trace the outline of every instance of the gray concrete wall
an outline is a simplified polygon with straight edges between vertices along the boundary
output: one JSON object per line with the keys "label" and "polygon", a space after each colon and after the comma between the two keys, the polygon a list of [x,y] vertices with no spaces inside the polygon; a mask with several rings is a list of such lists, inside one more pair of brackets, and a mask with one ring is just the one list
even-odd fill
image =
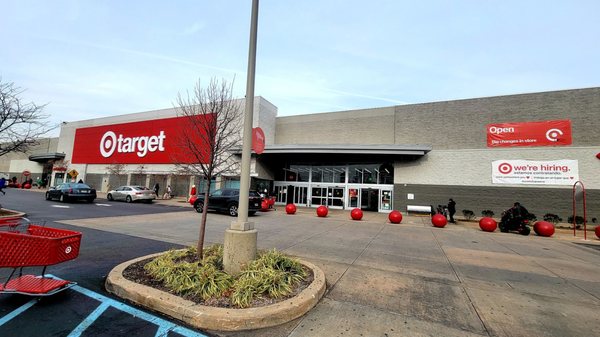
{"label": "gray concrete wall", "polygon": [[[599,146],[598,138],[591,135],[597,135],[600,128],[600,88],[582,89],[537,93],[450,101],[396,106],[396,144],[417,143],[431,144],[435,150],[444,149],[487,149],[486,134],[486,125],[492,123],[537,121],[567,119],[572,120],[573,146]],[[549,152],[552,148],[545,147]]]}
{"label": "gray concrete wall", "polygon": [[[534,213],[540,221],[545,213],[558,214],[566,223],[568,216],[572,215],[572,190],[566,189],[550,188],[542,189],[531,187],[505,187],[450,185],[430,185],[394,184],[394,204],[396,209],[406,212],[406,205],[447,205],[449,198],[453,198],[456,203],[457,215],[462,216],[462,209],[472,210],[476,216],[481,216],[481,211],[490,209],[495,213],[495,217],[499,217],[502,211],[511,207],[514,202],[520,202],[532,213]],[[600,219],[600,190],[586,190],[588,222],[594,217]],[[582,204],[578,203],[578,215],[582,215]],[[414,195],[414,200],[406,199],[409,193]]]}
{"label": "gray concrete wall", "polygon": [[306,115],[299,116],[281,117],[277,118],[275,144],[395,144],[395,126],[394,119],[395,111],[394,107],[381,108]]}

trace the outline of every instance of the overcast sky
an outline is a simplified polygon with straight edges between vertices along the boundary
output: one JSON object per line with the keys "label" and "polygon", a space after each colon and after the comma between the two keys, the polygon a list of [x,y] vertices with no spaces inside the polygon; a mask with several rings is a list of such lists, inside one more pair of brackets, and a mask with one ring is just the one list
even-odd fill
{"label": "overcast sky", "polygon": [[[600,86],[600,1],[567,0],[539,1],[487,0],[449,1],[261,0],[259,14],[256,93],[278,106],[280,116],[533,92]],[[198,79],[206,83],[213,77],[235,80],[234,97],[245,96],[251,0],[223,1],[132,1],[0,0],[2,46],[0,50],[0,77],[26,90],[22,97],[37,103],[49,103],[45,110],[56,123],[173,107],[177,93],[192,89]]]}

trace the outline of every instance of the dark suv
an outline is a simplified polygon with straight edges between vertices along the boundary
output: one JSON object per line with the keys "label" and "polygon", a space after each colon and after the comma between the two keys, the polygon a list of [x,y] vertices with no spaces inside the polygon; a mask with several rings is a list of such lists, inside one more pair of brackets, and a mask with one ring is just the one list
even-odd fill
{"label": "dark suv", "polygon": [[[238,215],[239,189],[219,189],[209,195],[209,203],[208,210],[224,211],[233,217]],[[249,191],[249,210],[248,214],[251,215],[255,214],[261,207],[261,198],[258,192],[254,191]],[[195,209],[198,213],[202,213],[204,209],[204,200],[205,196],[202,192],[197,198],[193,205]]]}

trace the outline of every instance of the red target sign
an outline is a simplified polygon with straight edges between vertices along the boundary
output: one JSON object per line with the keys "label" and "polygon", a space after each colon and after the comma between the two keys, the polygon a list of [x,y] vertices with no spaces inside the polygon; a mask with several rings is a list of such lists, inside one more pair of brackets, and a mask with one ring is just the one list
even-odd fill
{"label": "red target sign", "polygon": [[513,168],[509,163],[503,163],[498,166],[498,171],[503,174],[508,174],[512,172]]}

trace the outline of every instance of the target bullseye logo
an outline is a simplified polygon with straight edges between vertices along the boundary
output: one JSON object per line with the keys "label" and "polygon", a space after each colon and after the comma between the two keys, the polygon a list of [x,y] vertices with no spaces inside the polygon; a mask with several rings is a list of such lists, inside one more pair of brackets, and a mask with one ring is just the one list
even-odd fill
{"label": "target bullseye logo", "polygon": [[102,156],[106,158],[111,156],[115,150],[116,149],[117,141],[116,143],[117,138],[116,134],[111,131],[107,131],[103,136],[100,142],[100,151],[102,155]]}
{"label": "target bullseye logo", "polygon": [[164,142],[166,138],[165,132],[161,130],[158,135],[148,136],[125,137],[122,133],[118,135],[112,131],[107,131],[102,137],[100,141],[99,148],[101,155],[105,158],[112,156],[115,151],[118,153],[136,153],[139,158],[143,157],[150,153],[158,151],[163,153],[165,150],[165,146]]}
{"label": "target bullseye logo", "polygon": [[549,129],[546,133],[546,138],[550,141],[554,142],[558,141],[558,138],[563,135],[563,131],[560,130],[560,129],[552,128],[554,129]]}
{"label": "target bullseye logo", "polygon": [[65,250],[66,255],[67,254],[70,254],[72,250],[72,247],[71,246],[67,246]]}
{"label": "target bullseye logo", "polygon": [[498,166],[498,168],[499,172],[503,174],[508,174],[512,172],[513,168],[509,163],[503,163]]}

